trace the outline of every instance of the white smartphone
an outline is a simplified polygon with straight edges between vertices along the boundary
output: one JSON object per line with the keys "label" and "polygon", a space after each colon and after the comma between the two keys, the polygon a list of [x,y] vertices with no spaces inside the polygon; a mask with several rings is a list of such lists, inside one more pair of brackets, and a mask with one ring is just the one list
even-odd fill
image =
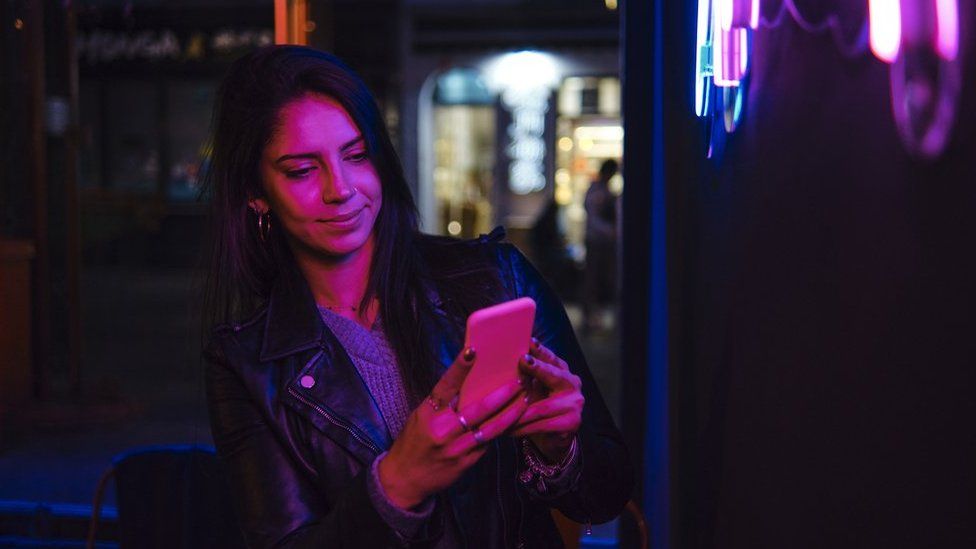
{"label": "white smartphone", "polygon": [[530,347],[536,304],[531,298],[525,297],[481,309],[471,314],[467,321],[465,340],[465,348],[473,347],[476,353],[475,362],[461,387],[458,405],[460,409],[472,402],[476,402],[499,387],[517,378],[519,374],[518,365],[520,357],[527,353]]}

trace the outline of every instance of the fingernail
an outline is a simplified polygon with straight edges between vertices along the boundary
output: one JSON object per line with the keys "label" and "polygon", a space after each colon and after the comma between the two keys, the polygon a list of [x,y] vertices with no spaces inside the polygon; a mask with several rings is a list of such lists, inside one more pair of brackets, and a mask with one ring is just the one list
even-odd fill
{"label": "fingernail", "polygon": [[531,345],[533,349],[538,349],[540,344],[538,339],[532,336],[531,341]]}
{"label": "fingernail", "polygon": [[525,355],[525,357],[527,364],[531,366],[535,365],[535,358],[530,355]]}
{"label": "fingernail", "polygon": [[464,360],[469,362],[473,361],[476,355],[476,352],[474,348],[470,347],[469,346],[464,352],[463,356]]}

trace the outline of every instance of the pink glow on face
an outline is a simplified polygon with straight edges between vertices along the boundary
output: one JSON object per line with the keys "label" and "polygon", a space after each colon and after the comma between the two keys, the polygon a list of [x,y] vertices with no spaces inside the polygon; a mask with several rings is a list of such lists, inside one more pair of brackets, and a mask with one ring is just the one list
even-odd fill
{"label": "pink glow on face", "polygon": [[259,211],[274,211],[279,228],[284,230],[289,240],[298,244],[292,247],[299,261],[341,257],[348,258],[372,253],[374,234],[373,228],[382,205],[382,181],[368,154],[363,136],[355,122],[340,103],[325,95],[309,93],[285,105],[278,113],[277,129],[263,151],[260,168],[265,197],[254,199],[252,207]]}
{"label": "pink glow on face", "polygon": [[892,63],[898,55],[901,39],[901,17],[899,0],[869,0],[870,34],[870,47],[875,56],[888,63]]}
{"label": "pink glow on face", "polygon": [[951,61],[955,59],[958,53],[959,39],[958,16],[958,9],[957,0],[935,0],[937,20],[937,49],[940,56],[944,59]]}

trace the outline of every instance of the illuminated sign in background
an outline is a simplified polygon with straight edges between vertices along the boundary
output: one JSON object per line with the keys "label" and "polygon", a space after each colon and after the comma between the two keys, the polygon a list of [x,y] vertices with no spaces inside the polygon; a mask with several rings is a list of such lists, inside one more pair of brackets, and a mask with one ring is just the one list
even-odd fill
{"label": "illuminated sign in background", "polygon": [[488,85],[500,93],[502,104],[511,114],[511,123],[507,129],[510,143],[506,150],[509,161],[509,187],[514,193],[524,195],[544,189],[546,184],[545,161],[547,149],[545,139],[545,121],[551,94],[560,79],[559,71],[552,56],[536,51],[523,51],[504,55],[486,68]]}

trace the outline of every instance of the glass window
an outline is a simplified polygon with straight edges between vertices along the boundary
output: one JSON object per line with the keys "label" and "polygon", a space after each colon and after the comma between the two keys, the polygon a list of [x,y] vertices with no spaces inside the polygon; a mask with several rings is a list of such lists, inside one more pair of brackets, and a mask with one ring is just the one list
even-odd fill
{"label": "glass window", "polygon": [[167,86],[167,105],[166,136],[169,154],[169,163],[166,190],[169,201],[194,201],[197,197],[200,186],[199,179],[201,168],[208,158],[210,153],[206,149],[216,84],[212,81],[174,81]]}
{"label": "glass window", "polygon": [[450,105],[434,107],[434,191],[438,214],[438,228],[441,234],[470,238],[490,231],[492,220],[491,193],[495,154],[494,140],[495,126],[495,109],[489,106]]}
{"label": "glass window", "polygon": [[79,163],[79,186],[84,189],[89,188],[98,188],[104,186],[104,175],[102,171],[102,112],[101,107],[103,89],[100,82],[87,81],[83,80],[79,86],[80,120]]}
{"label": "glass window", "polygon": [[157,86],[152,82],[132,80],[116,80],[105,91],[107,95],[105,118],[107,125],[104,134],[105,141],[102,145],[108,148],[107,167],[110,186],[115,189],[141,194],[150,194],[157,191],[160,166],[159,135],[157,130],[158,110]]}

